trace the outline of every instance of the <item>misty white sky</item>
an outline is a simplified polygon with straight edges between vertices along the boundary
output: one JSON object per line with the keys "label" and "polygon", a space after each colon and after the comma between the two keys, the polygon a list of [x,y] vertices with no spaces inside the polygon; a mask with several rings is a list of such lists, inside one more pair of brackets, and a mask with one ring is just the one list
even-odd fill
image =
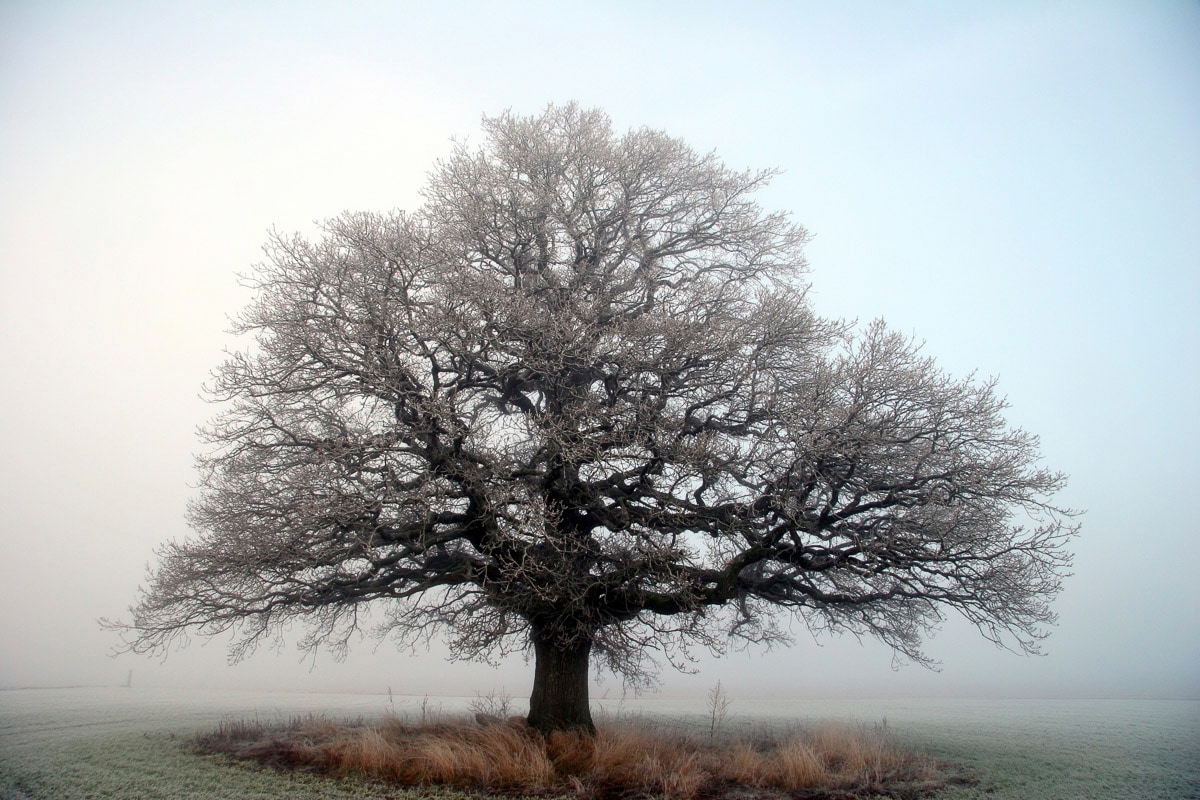
{"label": "misty white sky", "polygon": [[[346,663],[301,664],[291,648],[227,668],[221,643],[190,647],[165,661],[105,655],[115,641],[95,620],[124,613],[159,542],[184,535],[197,426],[214,412],[197,395],[229,340],[225,320],[248,299],[235,278],[257,262],[268,228],[295,231],[342,211],[413,208],[426,171],[455,136],[477,138],[479,116],[573,100],[607,109],[619,129],[648,124],[718,153],[734,168],[779,166],[786,171],[761,198],[766,206],[790,210],[816,237],[809,249],[814,302],[824,315],[875,319],[916,335],[949,372],[998,376],[1014,423],[1041,434],[1045,463],[1072,476],[1063,504],[1088,510],[1046,658],[1000,652],[954,619],[928,646],[944,669],[892,668],[886,648],[845,638],[815,643],[801,631],[794,648],[702,660],[694,677],[663,671],[664,694],[702,693],[720,678],[732,695],[1200,696],[1200,465],[1200,5],[1190,1],[745,3],[629,2],[271,3],[4,2],[0,9],[0,686],[123,683],[130,668],[136,684],[451,693],[503,687],[519,696],[530,688],[533,670],[517,657],[494,670],[363,642]],[[612,677],[594,695],[621,693]]]}

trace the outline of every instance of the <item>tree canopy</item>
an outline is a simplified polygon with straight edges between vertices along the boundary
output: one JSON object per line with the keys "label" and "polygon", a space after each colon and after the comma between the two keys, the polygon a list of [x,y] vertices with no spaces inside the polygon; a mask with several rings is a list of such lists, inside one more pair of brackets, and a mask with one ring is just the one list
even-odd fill
{"label": "tree canopy", "polygon": [[209,391],[222,408],[205,433],[200,492],[189,511],[193,537],[165,545],[125,628],[132,651],[163,650],[190,630],[208,635],[233,629],[235,657],[299,619],[307,626],[303,646],[341,651],[366,624],[407,642],[438,634],[464,659],[532,648],[537,662],[529,722],[540,728],[588,725],[587,680],[592,657],[635,683],[652,673],[655,653],[686,661],[689,647],[782,639],[781,613],[816,631],[847,631],[879,637],[903,657],[925,663],[921,639],[952,608],[998,644],[1036,652],[1069,559],[1070,513],[1052,504],[1064,476],[1040,466],[1036,436],[1007,425],[993,382],[946,376],[912,341],[875,322],[865,328],[816,316],[805,296],[804,229],[752,200],[774,173],[737,171],[656,130],[615,133],[606,115],[569,105],[526,118],[509,113],[485,120],[482,147],[460,144],[431,171],[422,206],[411,213],[349,213],[326,223],[318,240],[274,234],[252,281],[257,295],[235,324],[253,343],[220,366]]}

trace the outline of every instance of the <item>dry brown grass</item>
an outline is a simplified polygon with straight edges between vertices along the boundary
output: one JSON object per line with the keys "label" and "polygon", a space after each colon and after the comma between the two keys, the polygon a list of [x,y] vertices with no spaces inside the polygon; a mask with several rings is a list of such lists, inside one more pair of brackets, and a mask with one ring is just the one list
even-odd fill
{"label": "dry brown grass", "polygon": [[732,797],[777,798],[924,797],[945,784],[947,777],[931,759],[895,748],[883,732],[828,723],[784,737],[714,742],[641,725],[608,725],[592,736],[572,731],[542,736],[519,721],[485,725],[462,722],[412,727],[392,718],[377,724],[335,725],[324,720],[308,719],[271,727],[236,722],[196,740],[200,751],[222,753],[286,769],[308,769],[336,775],[354,775],[411,786],[443,785],[490,794],[570,795],[596,800],[607,798],[658,797],[686,800]]}

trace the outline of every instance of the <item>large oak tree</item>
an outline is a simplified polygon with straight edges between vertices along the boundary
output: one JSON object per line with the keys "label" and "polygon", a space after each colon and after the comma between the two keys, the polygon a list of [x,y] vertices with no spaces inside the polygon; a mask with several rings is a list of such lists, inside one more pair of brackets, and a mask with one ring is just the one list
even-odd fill
{"label": "large oak tree", "polygon": [[634,682],[650,674],[654,653],[685,660],[688,646],[780,639],[777,619],[790,613],[810,628],[870,634],[920,663],[922,636],[953,608],[999,644],[1036,651],[1069,558],[1070,515],[1051,504],[1064,478],[1039,466],[1036,437],[1006,425],[992,382],[947,377],[908,340],[877,324],[862,329],[814,316],[803,285],[805,231],[783,214],[765,212],[751,199],[773,173],[736,171],[660,132],[642,129],[617,136],[605,114],[566,105],[529,118],[507,114],[484,121],[485,141],[478,151],[461,144],[430,175],[423,206],[412,213],[348,214],[327,223],[319,240],[274,235],[253,281],[257,296],[235,324],[253,343],[220,366],[210,391],[223,409],[206,431],[200,493],[189,511],[194,537],[166,545],[126,623],[128,649],[162,651],[188,632],[233,632],[236,657],[297,619],[307,624],[303,646],[343,649],[369,617],[382,633],[412,640],[439,632],[461,658],[531,648],[536,665],[528,721],[539,729],[591,725],[587,686],[593,658]]}

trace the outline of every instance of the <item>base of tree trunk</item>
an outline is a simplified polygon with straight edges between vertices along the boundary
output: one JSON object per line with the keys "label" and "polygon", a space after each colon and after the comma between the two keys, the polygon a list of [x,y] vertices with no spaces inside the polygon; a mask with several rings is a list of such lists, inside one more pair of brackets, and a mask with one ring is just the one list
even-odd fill
{"label": "base of tree trunk", "polygon": [[589,663],[591,643],[585,636],[568,642],[534,634],[533,639],[535,655],[535,673],[528,718],[528,725],[543,732],[573,729],[594,733],[595,727],[590,713],[589,694]]}

